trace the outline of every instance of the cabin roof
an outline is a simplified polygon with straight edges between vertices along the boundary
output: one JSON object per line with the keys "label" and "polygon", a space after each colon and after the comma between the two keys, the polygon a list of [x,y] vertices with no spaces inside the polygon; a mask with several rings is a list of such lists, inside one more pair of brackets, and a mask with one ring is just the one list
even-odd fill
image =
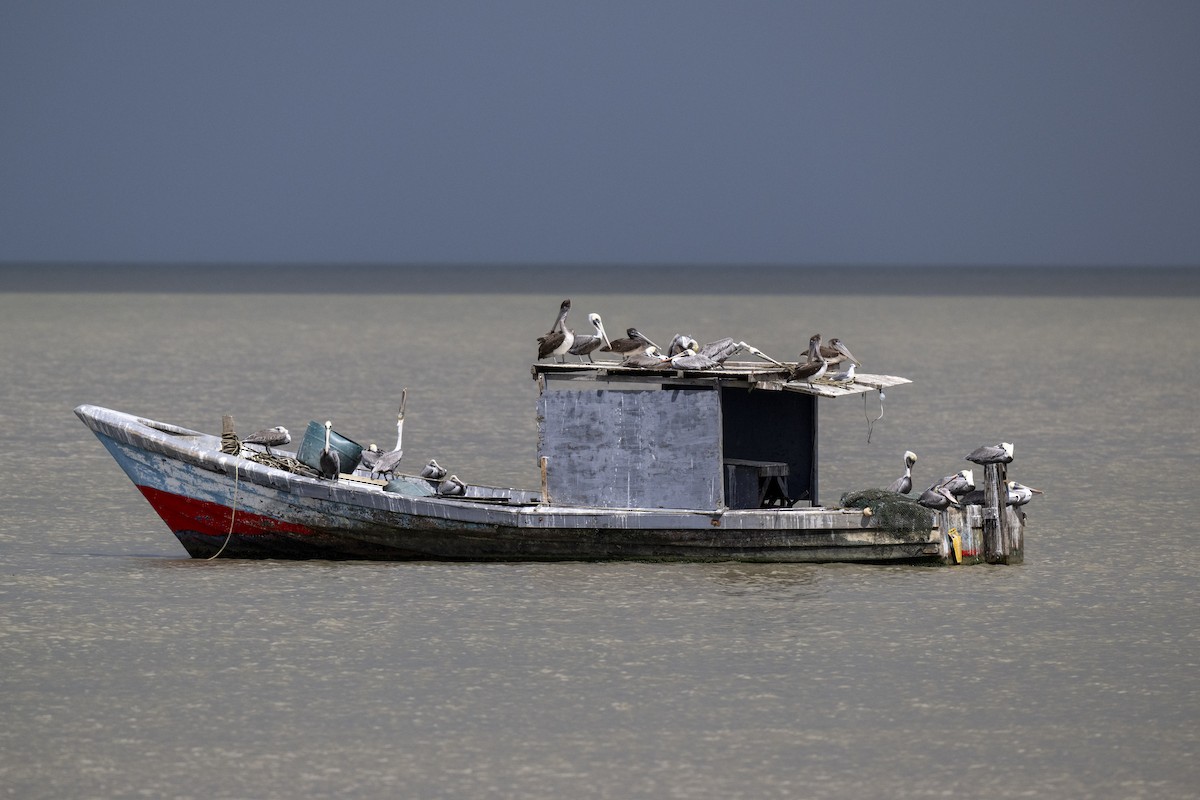
{"label": "cabin roof", "polygon": [[789,381],[787,370],[761,362],[729,362],[720,369],[710,370],[682,370],[670,367],[663,369],[650,369],[619,366],[617,362],[574,363],[534,363],[531,370],[533,378],[560,381],[608,383],[634,382],[678,385],[685,384],[740,387],[771,391],[795,392],[820,397],[837,397],[861,394],[910,383],[909,379],[897,376],[857,373],[852,384],[836,384],[824,382]]}

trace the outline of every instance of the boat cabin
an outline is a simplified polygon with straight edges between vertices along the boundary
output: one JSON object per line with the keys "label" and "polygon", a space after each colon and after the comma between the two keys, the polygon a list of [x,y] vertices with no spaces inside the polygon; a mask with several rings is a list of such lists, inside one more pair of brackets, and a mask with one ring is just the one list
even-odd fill
{"label": "boat cabin", "polygon": [[666,508],[710,511],[819,504],[818,457],[818,399],[878,391],[911,381],[900,377],[858,374],[849,385],[789,381],[786,370],[765,363],[735,362],[716,370],[649,370],[608,364],[535,364],[531,371],[540,391],[537,404],[538,452],[544,501],[557,505],[611,508]]}

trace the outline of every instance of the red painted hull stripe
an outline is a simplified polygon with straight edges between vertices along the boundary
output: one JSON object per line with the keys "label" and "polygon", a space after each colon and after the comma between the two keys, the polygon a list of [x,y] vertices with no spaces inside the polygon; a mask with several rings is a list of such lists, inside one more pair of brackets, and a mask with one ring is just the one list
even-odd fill
{"label": "red painted hull stripe", "polygon": [[[170,493],[146,486],[137,486],[155,510],[173,532],[191,532],[215,536],[224,536],[230,533],[231,509],[222,505]],[[315,531],[305,526],[238,509],[232,513],[234,522],[233,532],[241,536],[272,535],[283,534],[309,536],[316,535]]]}

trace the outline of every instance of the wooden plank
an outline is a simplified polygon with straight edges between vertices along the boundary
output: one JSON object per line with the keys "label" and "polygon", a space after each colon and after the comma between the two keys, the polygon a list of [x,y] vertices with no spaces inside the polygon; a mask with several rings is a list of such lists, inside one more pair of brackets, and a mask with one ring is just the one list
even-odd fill
{"label": "wooden plank", "polygon": [[704,370],[648,369],[619,366],[619,362],[598,362],[591,364],[571,364],[537,363],[532,366],[532,375],[540,381],[546,376],[558,380],[603,382],[607,381],[636,380],[663,385],[675,383],[703,385],[708,384],[729,386],[742,385],[760,390],[795,392],[830,398],[861,394],[911,383],[910,379],[898,376],[862,373],[855,376],[855,380],[848,384],[836,384],[823,381],[810,382],[788,380],[788,372],[770,364],[749,362],[727,362],[722,369]]}

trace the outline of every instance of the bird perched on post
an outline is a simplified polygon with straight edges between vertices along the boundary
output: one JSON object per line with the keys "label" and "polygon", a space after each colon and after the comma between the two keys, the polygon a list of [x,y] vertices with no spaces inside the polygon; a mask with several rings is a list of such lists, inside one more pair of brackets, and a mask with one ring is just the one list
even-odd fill
{"label": "bird perched on post", "polygon": [[326,479],[337,480],[340,473],[340,456],[338,452],[330,448],[330,439],[332,424],[328,419],[324,424],[325,430],[325,446],[320,452],[318,461],[319,467],[318,471],[320,476]]}
{"label": "bird perched on post", "polygon": [[281,446],[291,442],[290,432],[284,426],[276,426],[271,428],[256,431],[243,440],[242,444],[257,444],[263,446],[266,453],[270,454],[272,446]]}
{"label": "bird perched on post", "polygon": [[981,446],[970,453],[965,459],[981,465],[1004,463],[1012,463],[1015,448],[1012,443],[1002,442],[996,445]]}
{"label": "bird perched on post", "polygon": [[538,360],[552,356],[561,357],[560,362],[565,361],[565,356],[574,343],[574,332],[566,327],[566,318],[571,306],[571,299],[565,299],[561,304],[558,316],[550,331],[538,338]]}
{"label": "bird perched on post", "polygon": [[886,488],[889,491],[907,495],[911,492],[912,486],[911,468],[917,462],[917,455],[911,451],[906,451],[904,455],[905,470],[903,475]]}

